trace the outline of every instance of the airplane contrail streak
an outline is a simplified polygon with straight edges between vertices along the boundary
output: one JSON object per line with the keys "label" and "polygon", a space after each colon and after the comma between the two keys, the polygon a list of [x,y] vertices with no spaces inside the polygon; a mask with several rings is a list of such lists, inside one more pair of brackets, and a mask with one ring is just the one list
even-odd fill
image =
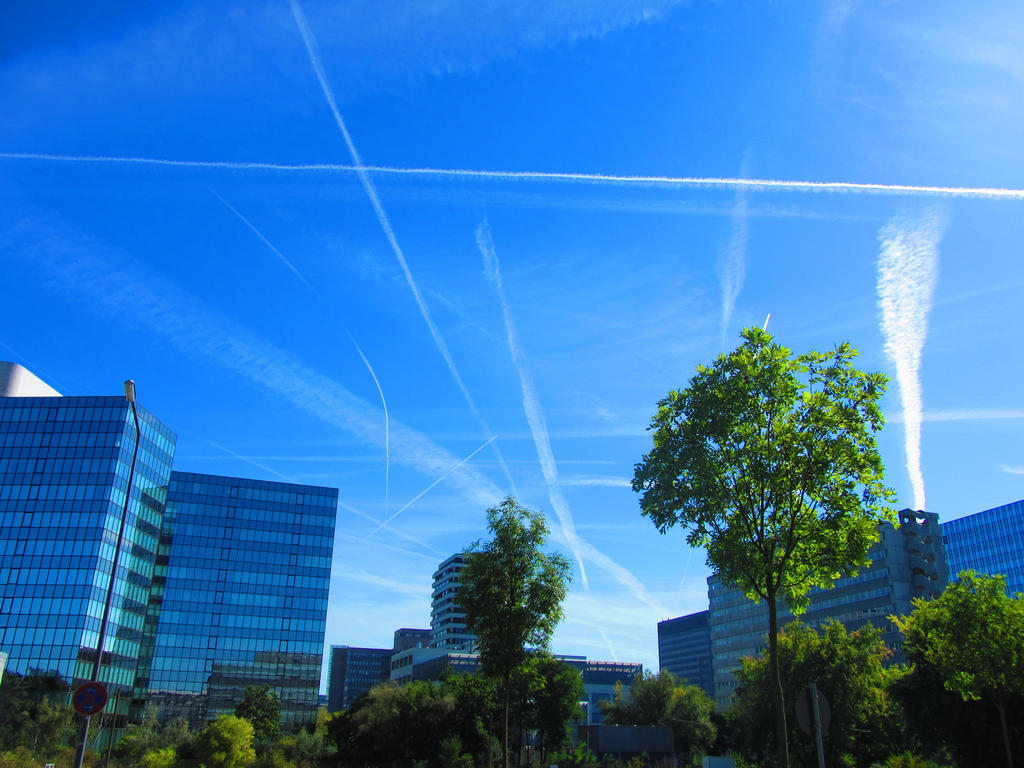
{"label": "airplane contrail streak", "polygon": [[497,439],[497,435],[493,435],[465,458],[453,466],[402,507],[378,525],[366,538],[370,538],[380,530],[388,525],[390,522],[454,471],[466,463],[484,448]]}
{"label": "airplane contrail streak", "polygon": [[[404,276],[437,347],[469,408],[487,436],[493,434],[485,422],[456,367],[447,345],[432,317],[405,258],[393,228],[360,155],[341,115],[324,69],[316,40],[309,26],[298,0],[289,0],[291,9],[322,91],[353,161],[351,168],[357,175],[373,208],[379,223],[403,272]],[[511,490],[515,495],[515,485],[499,446],[495,443],[494,450],[507,478]]]}
{"label": "airplane contrail streak", "polygon": [[653,187],[745,188],[751,191],[794,191],[798,192],[855,194],[860,193],[1024,201],[1024,189],[1010,188],[868,183],[837,181],[818,181],[714,177],[619,175],[570,172],[516,171],[401,167],[323,163],[317,164],[295,164],[254,161],[225,161],[181,160],[141,157],[66,155],[60,154],[0,152],[0,159],[80,163],[146,165],[198,169],[220,169],[280,172],[335,172],[366,174],[420,176],[507,181],[558,182]]}
{"label": "airplane contrail streak", "polygon": [[313,294],[319,298],[319,293],[299,271],[270,240],[230,203],[217,192],[211,188],[210,192],[257,236],[296,276]]}
{"label": "airplane contrail streak", "polygon": [[922,353],[927,333],[928,318],[937,277],[938,261],[938,245],[943,233],[943,221],[936,212],[927,212],[917,217],[897,216],[879,231],[881,250],[879,257],[877,289],[886,356],[894,363],[903,409],[907,468],[912,488],[915,509],[926,509],[925,487],[921,463],[921,432],[923,403],[920,373]]}
{"label": "airplane contrail streak", "polygon": [[525,365],[518,336],[504,292],[497,257],[488,225],[484,222],[477,227],[476,238],[478,248],[483,258],[486,274],[494,285],[503,314],[509,349],[520,379],[523,405],[552,505],[558,517],[564,537],[572,550],[580,570],[584,590],[589,588],[581,551],[580,541],[569,506],[558,485],[557,469],[543,412],[529,371]]}
{"label": "airplane contrail streak", "polygon": [[371,375],[378,391],[381,400],[384,413],[385,425],[385,438],[384,442],[385,454],[385,481],[384,514],[387,515],[389,511],[389,481],[390,461],[389,438],[390,434],[388,410],[386,401],[380,384],[377,376],[371,364],[350,333],[349,338]]}

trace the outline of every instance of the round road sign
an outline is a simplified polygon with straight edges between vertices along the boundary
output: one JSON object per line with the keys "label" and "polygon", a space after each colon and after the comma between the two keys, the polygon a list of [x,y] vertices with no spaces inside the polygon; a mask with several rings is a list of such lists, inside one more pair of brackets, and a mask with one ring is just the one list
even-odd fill
{"label": "round road sign", "polygon": [[73,707],[77,713],[86,717],[100,713],[104,708],[108,700],[108,694],[104,685],[99,682],[88,682],[79,686],[75,691],[72,698]]}

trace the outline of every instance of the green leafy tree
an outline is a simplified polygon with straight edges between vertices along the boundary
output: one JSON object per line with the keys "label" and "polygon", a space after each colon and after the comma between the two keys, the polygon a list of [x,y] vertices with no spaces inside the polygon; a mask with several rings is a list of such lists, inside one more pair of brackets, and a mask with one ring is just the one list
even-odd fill
{"label": "green leafy tree", "polygon": [[489,764],[494,748],[493,728],[499,714],[497,689],[495,680],[478,674],[457,674],[447,669],[443,674],[440,684],[441,691],[452,698],[454,707],[451,718],[452,733],[459,738],[464,752],[473,757],[478,764]]}
{"label": "green leafy tree", "polygon": [[229,715],[220,715],[197,735],[196,754],[201,763],[205,764],[206,768],[247,768],[255,762],[255,752],[253,746],[254,729],[249,721],[240,717]]}
{"label": "green leafy tree", "polygon": [[14,672],[7,672],[0,687],[0,749],[13,750],[18,746],[25,746],[34,753],[51,752],[59,746],[70,742],[74,734],[72,711],[65,706],[69,686],[56,674],[33,671],[24,676]]}
{"label": "green leafy tree", "polygon": [[851,364],[857,353],[845,342],[829,353],[809,352],[795,357],[762,329],[747,328],[739,348],[698,369],[686,390],[669,392],[651,423],[655,447],[637,464],[632,488],[641,494],[641,510],[663,533],[677,524],[688,528],[689,546],[706,548],[708,563],[727,583],[742,589],[749,598],[767,601],[769,620],[769,661],[772,677],[778,764],[789,766],[784,697],[777,656],[779,600],[798,612],[806,607],[811,587],[826,587],[866,563],[868,549],[878,538],[877,523],[895,518],[887,503],[893,494],[883,483],[883,464],[873,435],[884,423],[878,403],[887,382],[882,374],[861,372]]}
{"label": "green leafy tree", "polygon": [[1004,576],[982,576],[967,570],[937,598],[930,601],[916,598],[911,616],[895,619],[904,635],[904,648],[908,659],[912,664],[931,668],[947,690],[956,694],[966,701],[986,701],[996,709],[1007,767],[1013,765],[1010,731],[1007,720],[1007,708],[1024,693],[1024,598],[1007,596]]}
{"label": "green leafy tree", "polygon": [[493,538],[485,544],[475,543],[469,551],[458,600],[466,615],[467,626],[479,639],[479,650],[483,672],[497,679],[502,700],[502,746],[504,765],[508,768],[511,701],[513,672],[526,662],[531,650],[546,648],[553,631],[563,616],[561,605],[566,595],[570,574],[569,562],[560,554],[545,554],[542,550],[548,533],[543,515],[522,507],[511,497],[487,512],[488,526]]}
{"label": "green leafy tree", "polygon": [[541,750],[540,758],[542,765],[550,753],[563,749],[569,741],[568,723],[582,716],[580,704],[584,694],[582,675],[572,666],[545,653],[534,655],[533,666],[538,684],[531,696],[531,721],[528,726],[537,729]]}
{"label": "green leafy tree", "polygon": [[[793,621],[779,635],[779,662],[786,696],[788,734],[794,764],[813,766],[817,764],[813,739],[798,730],[794,715],[796,696],[813,681],[829,703],[832,718],[823,740],[826,765],[848,765],[867,766],[902,748],[899,730],[903,712],[888,694],[889,682],[897,672],[886,671],[884,663],[890,652],[883,642],[880,630],[868,625],[850,634],[840,622],[830,621],[820,631]],[[733,705],[727,712],[728,725],[745,757],[758,764],[763,764],[773,751],[770,672],[766,658],[743,658]]]}
{"label": "green leafy tree", "polygon": [[337,745],[339,757],[343,763],[360,764],[367,762],[400,764],[421,763],[428,768],[446,768],[441,756],[450,757],[455,745],[461,754],[461,742],[453,730],[454,698],[440,687],[425,681],[417,681],[400,688],[387,684],[376,685],[366,696],[361,697],[347,710],[336,714],[327,727]]}
{"label": "green leafy tree", "polygon": [[142,758],[139,763],[140,768],[173,768],[177,758],[175,749],[172,747],[164,747],[147,752]]}
{"label": "green leafy tree", "polygon": [[673,734],[673,748],[682,765],[695,765],[714,743],[717,731],[713,718],[715,705],[706,692],[697,686],[689,685],[666,670],[661,670],[657,675],[647,672],[636,677],[630,686],[628,697],[621,685],[617,686],[615,701],[601,703],[606,723],[613,725],[669,726]]}
{"label": "green leafy tree", "polygon": [[235,715],[246,720],[253,726],[255,743],[259,751],[271,747],[280,737],[280,701],[274,691],[267,685],[251,685],[246,687],[242,700],[235,706]]}

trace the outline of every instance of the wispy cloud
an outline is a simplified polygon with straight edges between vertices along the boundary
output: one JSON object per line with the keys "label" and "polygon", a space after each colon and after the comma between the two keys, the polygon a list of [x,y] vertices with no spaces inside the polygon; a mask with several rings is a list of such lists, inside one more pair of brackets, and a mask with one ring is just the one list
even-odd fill
{"label": "wispy cloud", "polygon": [[[1005,408],[1003,409],[956,409],[936,411],[924,411],[921,415],[921,422],[945,422],[991,420],[1024,419],[1024,409]],[[887,423],[904,423],[905,419],[902,413],[887,416]]]}
{"label": "wispy cloud", "polygon": [[309,164],[292,164],[255,161],[251,162],[180,160],[144,157],[67,155],[43,153],[0,152],[0,159],[85,163],[101,163],[147,165],[193,169],[223,169],[277,172],[326,173],[351,173],[506,181],[569,183],[659,188],[742,188],[757,192],[780,191],[816,193],[871,194],[949,198],[1024,200],[1024,189],[1015,188],[866,183],[838,181],[830,182],[776,179],[749,179],[730,177],[653,176],[602,174],[575,172],[515,171],[400,167],[327,163]]}
{"label": "wispy cloud", "polygon": [[944,231],[944,223],[939,213],[933,210],[913,216],[896,216],[878,232],[881,249],[878,264],[878,293],[886,355],[894,365],[902,403],[907,467],[913,492],[915,509],[926,509],[925,487],[921,466],[922,391],[919,373],[922,351],[927,333],[928,318],[938,271],[938,244]]}
{"label": "wispy cloud", "polygon": [[[336,382],[289,353],[247,331],[172,284],[130,263],[114,263],[110,247],[71,232],[52,220],[24,219],[7,233],[10,250],[45,266],[61,290],[94,310],[121,318],[130,315],[132,325],[163,339],[180,352],[203,357],[233,371],[237,376],[267,389],[286,402],[320,420],[345,431],[370,444],[383,446],[380,412]],[[504,494],[487,477],[413,429],[393,421],[390,432],[403,449],[395,459],[428,475],[443,475],[475,504],[491,506]],[[133,296],[130,305],[123,301],[123,296]]]}
{"label": "wispy cloud", "polygon": [[1024,465],[1009,465],[1001,464],[1000,469],[1004,472],[1011,474],[1024,475]]}
{"label": "wispy cloud", "polygon": [[572,476],[561,479],[560,484],[564,486],[607,487],[631,488],[631,479],[620,477],[596,476],[586,475],[588,476]]}
{"label": "wispy cloud", "polygon": [[[434,321],[409,267],[392,226],[369,174],[353,141],[339,110],[322,62],[318,45],[298,0],[289,0],[291,9],[322,91],[352,159],[354,169],[365,191],[383,231],[399,264],[423,318],[439,351],[468,406],[488,438],[494,437],[477,407],[456,366],[445,341]],[[498,445],[494,442],[494,450],[506,476],[511,492],[515,495],[515,485]]]}
{"label": "wispy cloud", "polygon": [[214,190],[210,189],[211,193],[241,221],[245,224],[245,226],[263,242],[271,252],[275,254],[302,283],[313,295],[319,298],[319,294],[309,281],[305,277],[264,234],[247,218],[241,213],[230,203],[218,193]]}
{"label": "wispy cloud", "polygon": [[[749,190],[740,186],[736,191],[736,198],[732,214],[731,234],[728,246],[720,252],[716,265],[716,271],[722,291],[722,312],[721,345],[725,346],[728,328],[737,299],[745,281],[749,224],[748,199]],[[745,151],[740,173],[743,178],[749,175],[750,157],[749,145]]]}
{"label": "wispy cloud", "polygon": [[498,260],[489,226],[486,221],[479,224],[476,233],[477,244],[483,258],[486,274],[494,285],[503,313],[509,349],[520,378],[523,406],[535,445],[552,506],[559,520],[562,537],[573,553],[579,566],[584,588],[590,589],[583,561],[585,557],[631,590],[636,598],[652,607],[660,607],[655,599],[632,573],[578,536],[569,504],[560,490],[556,463],[551,446],[545,419],[529,369],[526,365],[517,330],[504,291]]}

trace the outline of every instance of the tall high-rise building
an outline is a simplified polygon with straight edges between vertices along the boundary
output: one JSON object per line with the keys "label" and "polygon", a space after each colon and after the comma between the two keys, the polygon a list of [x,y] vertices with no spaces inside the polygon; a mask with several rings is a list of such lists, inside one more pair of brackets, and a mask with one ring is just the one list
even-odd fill
{"label": "tall high-rise building", "polygon": [[[882,637],[893,654],[890,663],[903,661],[902,636],[888,616],[910,614],[916,597],[931,598],[941,593],[947,582],[947,571],[941,530],[935,513],[904,510],[899,513],[899,529],[886,523],[879,526],[881,540],[868,551],[872,562],[857,575],[838,579],[832,589],[812,589],[808,610],[798,618],[804,623],[816,627],[831,619],[839,621],[851,632],[869,622],[882,630]],[[714,691],[714,698],[720,709],[728,707],[737,682],[733,673],[739,667],[741,657],[762,655],[767,645],[768,612],[765,602],[754,603],[739,590],[725,585],[716,575],[708,578]],[[786,606],[779,606],[780,627],[795,617]]]}
{"label": "tall high-rise building", "polygon": [[[32,671],[55,674],[71,685],[90,679],[124,505],[136,435],[133,411],[123,396],[73,397],[26,395],[27,371],[7,363],[0,391],[16,394],[0,397],[0,648],[8,654],[7,670],[24,675]],[[134,689],[144,630],[176,437],[173,432],[140,405],[137,409],[141,437],[124,528],[124,540],[116,575],[100,678],[123,705],[145,693]],[[31,385],[27,392],[41,391]]]}
{"label": "tall high-rise building", "polygon": [[659,622],[657,626],[659,658],[659,667],[703,689],[710,696],[714,696],[709,611],[704,611]]}
{"label": "tall high-rise building", "polygon": [[317,707],[338,493],[336,489],[174,471],[171,475],[150,604],[151,616],[147,631],[150,642],[138,685],[148,691],[145,702],[162,706],[166,717],[179,714],[197,724],[221,714],[231,713],[248,685],[269,685],[281,701],[282,726],[312,723]]}
{"label": "tall high-rise building", "polygon": [[989,575],[1005,575],[1008,594],[1024,593],[1024,499],[943,523],[941,527],[944,539],[950,580],[954,580],[961,571],[970,570]]}
{"label": "tall high-rise building", "polygon": [[328,680],[328,711],[332,713],[349,708],[356,699],[367,693],[375,686],[387,681],[390,675],[390,662],[393,649],[366,648],[332,645],[330,649]]}
{"label": "tall high-rise building", "polygon": [[[138,404],[139,441],[100,673],[111,694],[119,728],[130,709],[137,713],[148,704],[165,704],[165,715],[186,714],[196,724],[234,708],[247,684],[269,684],[281,697],[283,726],[313,722],[318,696],[337,498],[337,489],[172,472],[175,433]],[[8,654],[8,671],[52,673],[71,685],[90,679],[137,438],[133,410],[124,396],[64,397],[20,366],[0,362],[0,652]]]}
{"label": "tall high-rise building", "polygon": [[459,651],[471,651],[478,638],[467,630],[465,614],[458,602],[457,596],[461,585],[461,575],[466,565],[466,553],[457,553],[444,560],[438,567],[433,576],[431,616],[432,647],[449,649]]}

